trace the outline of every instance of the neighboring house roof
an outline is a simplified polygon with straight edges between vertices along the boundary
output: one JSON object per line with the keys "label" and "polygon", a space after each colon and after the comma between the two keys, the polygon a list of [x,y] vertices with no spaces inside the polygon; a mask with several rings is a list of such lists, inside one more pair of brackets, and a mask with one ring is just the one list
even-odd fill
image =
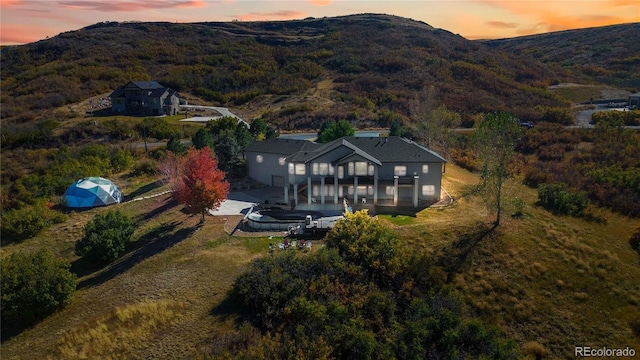
{"label": "neighboring house roof", "polygon": [[443,157],[419,144],[405,138],[391,136],[389,137],[344,137],[325,144],[320,144],[305,140],[294,140],[277,138],[254,142],[247,147],[245,151],[287,155],[288,161],[303,162],[308,162],[339,147],[344,146],[350,148],[353,152],[347,155],[342,159],[357,155],[379,165],[385,162],[447,162]]}
{"label": "neighboring house roof", "polygon": [[125,97],[125,90],[131,90],[135,88],[142,90],[151,91],[148,95],[150,97],[155,97],[159,98],[167,92],[169,92],[169,98],[175,94],[176,96],[178,92],[162,85],[155,81],[130,81],[130,82],[118,88],[112,92],[109,96],[110,98]]}
{"label": "neighboring house roof", "polygon": [[155,81],[132,81],[125,85],[125,87],[129,87],[129,83],[134,85],[142,90],[153,90],[158,89],[165,88],[164,86],[159,83]]}
{"label": "neighboring house roof", "polygon": [[123,87],[119,87],[110,94],[109,97],[112,98],[124,97],[125,94],[124,93]]}

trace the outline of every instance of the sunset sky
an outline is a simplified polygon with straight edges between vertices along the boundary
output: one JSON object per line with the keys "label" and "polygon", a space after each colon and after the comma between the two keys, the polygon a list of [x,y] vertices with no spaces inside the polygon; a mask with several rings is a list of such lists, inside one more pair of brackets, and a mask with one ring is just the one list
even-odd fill
{"label": "sunset sky", "polygon": [[510,0],[454,0],[374,1],[352,0],[254,0],[78,0],[0,0],[0,44],[4,45],[29,43],[103,21],[158,21],[179,22],[284,20],[365,13],[382,13],[396,15],[422,21],[432,26],[459,34],[469,39],[511,37],[562,30],[634,22],[640,22],[640,0],[589,0],[585,1],[569,0],[554,1]]}

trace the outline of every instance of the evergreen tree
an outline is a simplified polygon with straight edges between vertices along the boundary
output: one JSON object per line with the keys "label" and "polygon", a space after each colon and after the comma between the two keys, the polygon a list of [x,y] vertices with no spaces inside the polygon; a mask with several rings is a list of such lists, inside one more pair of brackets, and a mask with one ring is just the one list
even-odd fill
{"label": "evergreen tree", "polygon": [[186,154],[188,147],[180,141],[180,138],[178,133],[172,133],[168,141],[166,146],[166,150],[171,152],[177,155],[182,155]]}
{"label": "evergreen tree", "polygon": [[213,138],[208,130],[204,128],[200,128],[192,138],[192,143],[194,147],[199,150],[206,146],[213,150],[214,143],[213,142]]}
{"label": "evergreen tree", "polygon": [[392,123],[389,132],[389,136],[401,136],[402,130],[400,122],[398,119],[395,119]]}

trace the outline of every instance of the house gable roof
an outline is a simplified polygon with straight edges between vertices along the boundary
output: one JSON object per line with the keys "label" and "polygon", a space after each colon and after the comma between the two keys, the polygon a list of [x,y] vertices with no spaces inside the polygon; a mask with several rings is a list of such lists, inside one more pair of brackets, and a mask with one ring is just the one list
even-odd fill
{"label": "house gable roof", "polygon": [[341,147],[345,147],[351,150],[351,153],[342,158],[356,154],[363,158],[368,160],[378,165],[382,165],[380,161],[376,158],[367,153],[350,142],[344,137],[325,144],[318,144],[317,148],[313,151],[309,151],[304,153],[299,153],[290,160],[295,161],[303,161],[307,163],[321,156]]}
{"label": "house gable roof", "polygon": [[379,165],[386,162],[393,163],[408,163],[415,162],[422,163],[431,162],[442,163],[447,162],[442,156],[413,141],[399,137],[389,136],[391,137],[344,137],[325,144],[319,144],[306,140],[296,140],[277,138],[254,142],[247,147],[246,151],[286,155],[288,161],[303,162],[308,162],[340,147],[345,146],[353,151],[341,159],[357,155]]}
{"label": "house gable roof", "polygon": [[428,162],[436,162],[443,163],[447,161],[438,154],[415,142],[405,138],[393,136],[387,137],[345,137],[345,139],[358,148],[382,162],[417,162],[421,163]]}

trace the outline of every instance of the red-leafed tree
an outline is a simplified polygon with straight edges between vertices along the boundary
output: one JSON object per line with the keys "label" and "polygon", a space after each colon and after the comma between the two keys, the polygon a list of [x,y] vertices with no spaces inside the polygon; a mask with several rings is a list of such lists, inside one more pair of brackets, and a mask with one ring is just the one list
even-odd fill
{"label": "red-leafed tree", "polygon": [[207,209],[216,209],[227,196],[229,191],[229,184],[225,179],[225,173],[218,169],[218,163],[215,155],[209,147],[205,147],[199,150],[191,149],[189,151],[181,173],[181,183],[177,191],[177,198],[180,203],[187,205],[194,211],[202,213],[202,221],[204,222]]}

